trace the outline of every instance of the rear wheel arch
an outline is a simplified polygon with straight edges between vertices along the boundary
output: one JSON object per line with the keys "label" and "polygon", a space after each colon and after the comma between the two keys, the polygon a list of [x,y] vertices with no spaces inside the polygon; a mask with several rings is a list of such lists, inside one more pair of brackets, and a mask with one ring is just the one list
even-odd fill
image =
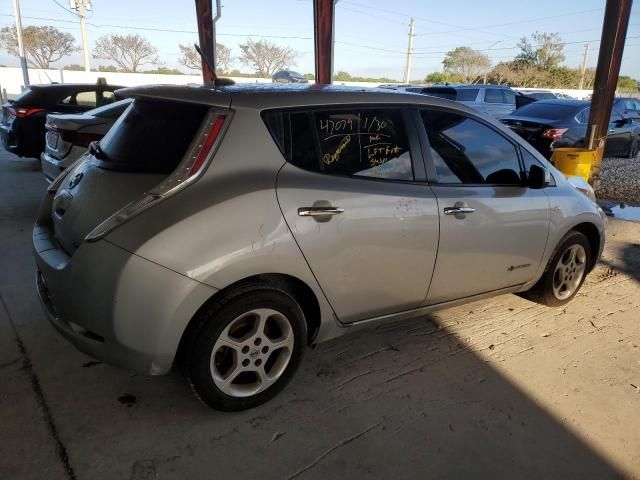
{"label": "rear wheel arch", "polygon": [[252,286],[261,286],[267,288],[273,288],[285,292],[295,300],[303,311],[308,333],[306,341],[307,345],[312,345],[320,326],[321,315],[319,302],[313,290],[303,281],[293,276],[279,273],[260,274],[244,278],[233,283],[218,291],[213,295],[196,311],[187,325],[180,340],[176,357],[179,362],[184,358],[193,335],[197,331],[199,326],[197,320],[200,316],[200,312],[209,308],[217,302],[226,298],[235,292],[240,291]]}

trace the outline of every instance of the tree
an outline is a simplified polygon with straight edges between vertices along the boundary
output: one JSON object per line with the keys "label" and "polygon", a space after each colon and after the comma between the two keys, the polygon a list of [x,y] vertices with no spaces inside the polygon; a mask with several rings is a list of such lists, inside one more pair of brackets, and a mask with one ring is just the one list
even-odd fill
{"label": "tree", "polygon": [[512,62],[501,62],[495,65],[491,71],[488,75],[488,79],[489,83],[500,85],[505,84],[515,84],[514,80],[516,80],[516,74],[511,63]]}
{"label": "tree", "polygon": [[631,77],[622,75],[624,76],[619,76],[617,84],[617,88],[620,92],[633,93],[637,93],[639,86],[639,82]]}
{"label": "tree", "polygon": [[[59,60],[63,57],[77,50],[74,37],[69,33],[65,33],[51,26],[28,26],[23,29],[23,44],[25,53],[28,63],[35,67],[45,69],[50,68],[50,64]],[[12,55],[18,56],[18,40],[15,26],[5,27],[0,30],[0,46]]]}
{"label": "tree", "polygon": [[472,83],[475,81],[490,68],[491,62],[488,56],[481,52],[468,47],[459,47],[447,53],[443,61],[444,69],[445,73],[455,74],[460,76],[461,81],[465,83]]}
{"label": "tree", "polygon": [[424,82],[427,83],[441,84],[444,83],[457,83],[461,81],[460,75],[455,74],[439,72],[432,72],[425,77]]}
{"label": "tree", "polygon": [[270,77],[278,71],[289,67],[295,64],[295,59],[297,56],[297,52],[289,47],[281,47],[265,40],[255,41],[249,38],[245,44],[240,44],[241,53],[240,60],[242,63],[254,69],[259,76],[266,77]]}
{"label": "tree", "polygon": [[96,42],[96,45],[93,51],[93,57],[97,59],[102,59],[114,61],[123,71],[136,73],[141,66],[146,64],[159,65],[160,61],[158,55],[158,50],[145,38],[137,34],[120,35],[116,34],[102,35]]}
{"label": "tree", "polygon": [[515,60],[528,64],[537,66],[542,69],[547,70],[558,66],[565,58],[563,51],[564,45],[561,38],[558,33],[541,33],[537,31],[531,35],[531,44],[526,37],[522,37],[517,46],[522,50],[516,57]]}
{"label": "tree", "polygon": [[[181,53],[181,57],[177,60],[181,65],[194,70],[201,70],[202,66],[201,57],[193,46],[180,44],[179,47]],[[231,48],[219,43],[216,43],[216,63],[215,67],[218,72],[227,74],[232,63]]]}
{"label": "tree", "polygon": [[70,65],[65,65],[63,68],[63,70],[74,71],[84,71],[84,66],[77,64],[68,64]]}

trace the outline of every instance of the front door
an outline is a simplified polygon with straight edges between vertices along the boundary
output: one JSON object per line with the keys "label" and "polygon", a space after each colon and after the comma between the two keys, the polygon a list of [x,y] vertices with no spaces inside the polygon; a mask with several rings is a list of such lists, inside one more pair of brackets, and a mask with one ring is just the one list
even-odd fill
{"label": "front door", "polygon": [[544,190],[533,190],[523,185],[521,165],[517,146],[501,133],[483,122],[457,113],[434,110],[422,110],[421,115],[426,131],[428,170],[433,190],[438,200],[440,219],[440,238],[438,255],[427,303],[434,304],[475,295],[525,283],[535,277],[545,249],[549,227],[549,202]]}
{"label": "front door", "polygon": [[626,121],[620,114],[615,111],[612,111],[610,116],[608,129],[605,146],[604,156],[622,156],[627,154],[629,150],[631,141],[631,121]]}
{"label": "front door", "polygon": [[309,265],[340,321],[350,322],[418,307],[424,303],[435,262],[438,240],[438,216],[436,200],[429,186],[416,181],[416,169],[423,169],[417,174],[424,176],[424,167],[412,146],[416,140],[407,134],[406,114],[399,108],[383,108],[341,107],[335,109],[285,113],[285,131],[290,133],[290,138],[286,139],[288,163],[278,172],[277,195],[284,217]]}

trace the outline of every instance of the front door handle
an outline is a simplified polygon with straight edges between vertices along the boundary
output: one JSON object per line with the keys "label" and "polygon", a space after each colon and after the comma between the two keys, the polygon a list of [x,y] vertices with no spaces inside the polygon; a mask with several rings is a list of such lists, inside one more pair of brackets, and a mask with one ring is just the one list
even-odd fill
{"label": "front door handle", "polygon": [[455,206],[453,207],[445,207],[444,210],[444,214],[447,215],[462,215],[471,213],[475,212],[475,209],[471,207],[465,206]]}
{"label": "front door handle", "polygon": [[298,216],[318,216],[337,215],[343,213],[344,209],[339,207],[325,206],[316,206],[312,207],[303,207],[298,209]]}

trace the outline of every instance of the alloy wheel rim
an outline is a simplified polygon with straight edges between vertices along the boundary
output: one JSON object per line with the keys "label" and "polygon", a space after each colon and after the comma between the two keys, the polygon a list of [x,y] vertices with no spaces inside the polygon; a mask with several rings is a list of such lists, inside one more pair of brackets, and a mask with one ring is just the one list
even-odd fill
{"label": "alloy wheel rim", "polygon": [[215,384],[224,393],[233,397],[246,397],[258,394],[273,385],[283,374],[291,359],[294,346],[294,334],[289,319],[280,312],[267,308],[258,308],[243,313],[230,322],[220,335],[214,344],[210,359],[210,371]]}
{"label": "alloy wheel rim", "polygon": [[578,288],[583,278],[586,268],[586,252],[583,246],[578,244],[574,244],[566,249],[560,258],[555,268],[553,278],[553,292],[556,298],[560,300],[564,300],[572,296]]}

